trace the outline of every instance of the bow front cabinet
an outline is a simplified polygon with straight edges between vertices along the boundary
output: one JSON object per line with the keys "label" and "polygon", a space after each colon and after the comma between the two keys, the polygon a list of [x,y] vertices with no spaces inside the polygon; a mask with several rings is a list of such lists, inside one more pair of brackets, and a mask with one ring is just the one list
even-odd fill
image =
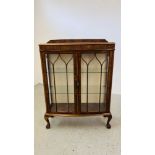
{"label": "bow front cabinet", "polygon": [[110,121],[112,119],[112,115],[110,111],[110,104],[112,83],[112,79],[113,65],[115,44],[113,42],[109,42],[104,39],[66,39],[64,40],[51,40],[44,44],[39,45],[41,61],[44,88],[46,108],[45,116],[44,117],[47,123],[46,128],[50,128],[49,117],[60,116],[81,116],[102,115],[107,118],[106,128],[111,128]]}

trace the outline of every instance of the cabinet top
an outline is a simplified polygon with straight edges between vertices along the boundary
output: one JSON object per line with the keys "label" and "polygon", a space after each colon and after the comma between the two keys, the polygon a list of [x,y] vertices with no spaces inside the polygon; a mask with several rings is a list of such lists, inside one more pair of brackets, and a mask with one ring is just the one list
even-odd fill
{"label": "cabinet top", "polygon": [[61,39],[57,40],[50,40],[46,43],[42,44],[39,44],[40,50],[59,50],[61,46],[61,50],[65,49],[71,50],[69,49],[74,50],[89,50],[98,49],[98,48],[102,50],[103,49],[109,49],[114,50],[115,46],[115,43],[113,42],[109,42],[105,39]]}
{"label": "cabinet top", "polygon": [[59,45],[74,44],[114,44],[114,42],[109,42],[105,39],[59,39],[55,40],[50,40],[46,43],[42,44],[45,45],[46,44],[47,45],[51,45],[49,44],[54,45],[60,44]]}

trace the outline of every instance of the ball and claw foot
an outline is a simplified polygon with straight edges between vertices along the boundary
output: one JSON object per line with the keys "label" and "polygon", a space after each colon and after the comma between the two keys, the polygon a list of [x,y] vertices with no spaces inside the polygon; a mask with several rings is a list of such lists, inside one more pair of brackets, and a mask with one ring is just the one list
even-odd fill
{"label": "ball and claw foot", "polygon": [[111,127],[111,125],[110,124],[106,124],[106,126],[109,130]]}
{"label": "ball and claw foot", "polygon": [[112,115],[106,115],[103,117],[108,117],[107,123],[106,126],[108,130],[109,128],[110,130],[111,126],[109,122],[111,121],[112,117]]}
{"label": "ball and claw foot", "polygon": [[46,127],[46,129],[49,129],[50,128],[50,124],[47,124]]}
{"label": "ball and claw foot", "polygon": [[51,128],[50,127],[50,123],[49,120],[47,116],[44,116],[45,119],[47,123],[46,128],[47,129]]}

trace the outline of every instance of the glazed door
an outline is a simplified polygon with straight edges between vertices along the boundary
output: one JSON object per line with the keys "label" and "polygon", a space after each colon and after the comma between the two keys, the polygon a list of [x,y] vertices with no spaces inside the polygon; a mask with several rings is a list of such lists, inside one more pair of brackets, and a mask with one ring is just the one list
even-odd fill
{"label": "glazed door", "polygon": [[107,84],[108,66],[109,58],[108,53],[104,52],[94,53],[95,52],[85,53],[84,52],[80,54],[79,61],[79,81],[81,81],[79,89],[79,104],[78,111],[81,113],[100,113],[105,112],[106,108],[107,94]]}
{"label": "glazed door", "polygon": [[63,54],[57,53],[51,54],[45,54],[46,60],[47,81],[48,85],[48,95],[50,107],[52,113],[76,113],[77,106],[76,101],[75,93],[76,89],[75,90],[74,80],[77,73],[76,74],[75,65],[75,55],[72,53],[67,53]]}

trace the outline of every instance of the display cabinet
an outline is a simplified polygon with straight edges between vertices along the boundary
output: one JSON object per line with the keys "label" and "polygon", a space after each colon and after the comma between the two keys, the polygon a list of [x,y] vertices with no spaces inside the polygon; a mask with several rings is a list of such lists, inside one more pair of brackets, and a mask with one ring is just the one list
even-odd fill
{"label": "display cabinet", "polygon": [[44,44],[39,44],[42,69],[46,108],[45,116],[44,117],[47,123],[46,128],[50,128],[49,117],[60,116],[73,116],[71,117],[80,116],[102,115],[107,118],[106,128],[111,128],[110,121],[112,119],[112,115],[110,111],[110,104],[112,83],[112,79],[113,65],[115,44],[104,39],[67,39],[63,40],[51,40]]}

